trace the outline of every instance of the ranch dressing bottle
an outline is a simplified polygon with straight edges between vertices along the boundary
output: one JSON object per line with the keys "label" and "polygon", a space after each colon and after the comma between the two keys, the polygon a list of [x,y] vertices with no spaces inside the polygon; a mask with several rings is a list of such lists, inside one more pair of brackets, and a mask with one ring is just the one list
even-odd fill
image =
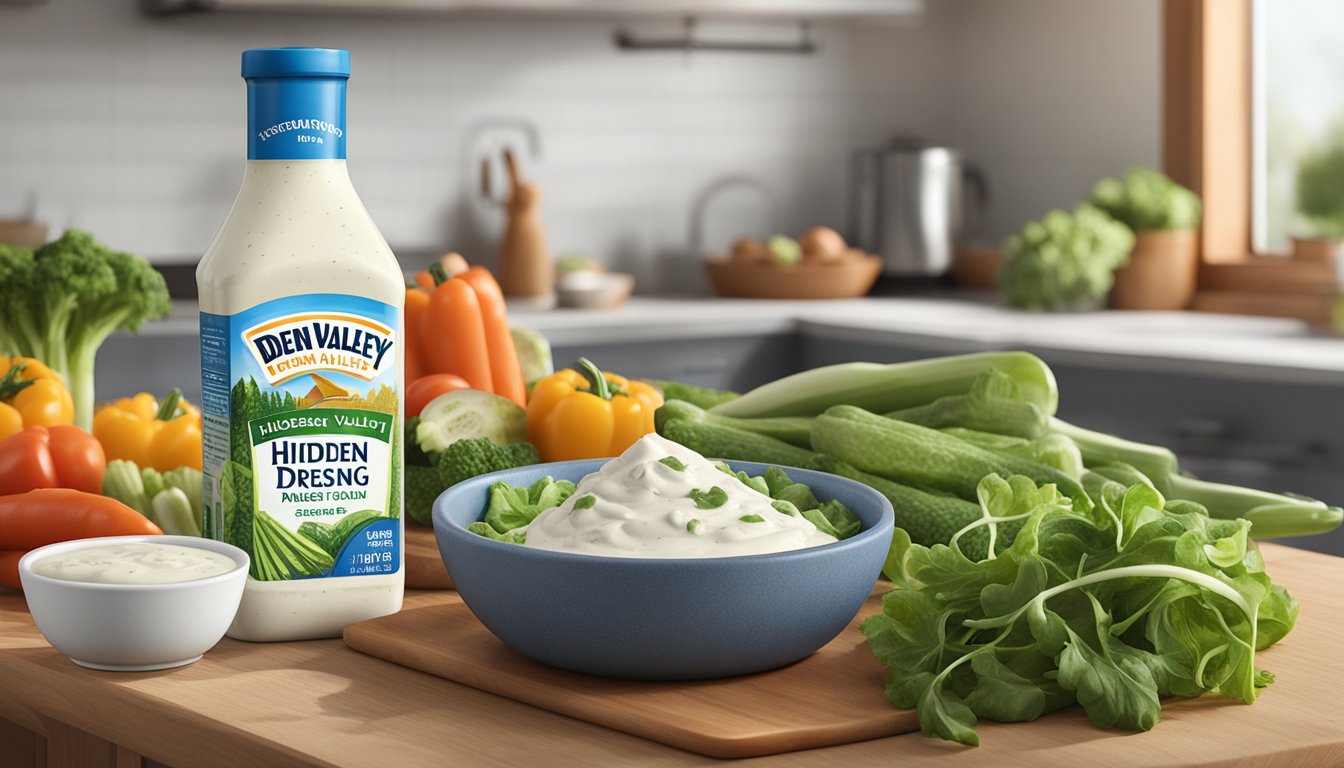
{"label": "ranch dressing bottle", "polygon": [[350,70],[349,52],[335,48],[248,49],[241,59],[248,95],[248,159],[243,186],[225,222],[198,266],[205,449],[205,536],[238,545],[253,558],[241,606],[228,635],[251,642],[338,636],[348,623],[399,611],[403,592],[401,473],[402,312],[405,286],[403,272],[353,190],[346,168],[346,85]]}

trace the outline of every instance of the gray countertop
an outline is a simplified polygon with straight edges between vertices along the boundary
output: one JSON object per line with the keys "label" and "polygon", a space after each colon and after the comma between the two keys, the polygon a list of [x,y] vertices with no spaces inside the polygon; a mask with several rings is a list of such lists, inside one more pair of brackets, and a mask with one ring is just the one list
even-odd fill
{"label": "gray countertop", "polygon": [[[546,310],[511,309],[510,322],[540,330],[554,345],[569,346],[728,337],[796,332],[812,338],[966,351],[1017,348],[1045,351],[1096,365],[1344,386],[1344,339],[1321,333],[1295,320],[1183,312],[1108,312],[1049,314],[1012,311],[989,302],[964,299],[896,297],[832,301],[770,301],[683,297],[634,297],[626,307],[608,310]],[[145,325],[144,336],[197,334],[195,303],[179,302],[169,318]]]}

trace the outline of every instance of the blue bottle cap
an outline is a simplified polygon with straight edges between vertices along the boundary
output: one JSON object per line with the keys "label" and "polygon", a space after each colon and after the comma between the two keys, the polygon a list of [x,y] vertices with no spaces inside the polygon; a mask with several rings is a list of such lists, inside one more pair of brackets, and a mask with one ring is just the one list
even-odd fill
{"label": "blue bottle cap", "polygon": [[242,77],[247,78],[325,77],[346,78],[350,77],[350,55],[348,50],[329,48],[295,47],[247,49],[242,53]]}

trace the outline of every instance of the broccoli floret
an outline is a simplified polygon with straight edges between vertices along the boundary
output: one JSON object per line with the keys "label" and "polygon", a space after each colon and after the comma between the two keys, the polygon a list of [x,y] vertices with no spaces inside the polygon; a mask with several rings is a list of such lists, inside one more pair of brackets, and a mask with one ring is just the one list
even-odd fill
{"label": "broccoli floret", "polygon": [[482,474],[537,463],[539,459],[536,449],[529,443],[524,442],[501,446],[486,438],[468,438],[453,442],[447,449],[423,454],[432,466],[412,463],[409,459],[405,464],[405,512],[412,520],[427,525],[431,524],[432,504],[443,491],[459,482]]}
{"label": "broccoli floret", "polygon": [[431,525],[432,504],[446,487],[441,481],[437,470],[432,467],[408,464],[404,467],[405,487],[405,513],[411,519],[424,525]]}
{"label": "broccoli floret", "polygon": [[445,488],[472,477],[501,470],[538,463],[539,457],[536,448],[529,443],[523,442],[500,446],[487,438],[467,438],[452,443],[447,449],[429,454]]}
{"label": "broccoli floret", "polygon": [[409,455],[413,440],[407,440],[408,454],[404,467],[405,479],[405,507],[407,516],[419,523],[431,525],[432,504],[444,490],[466,479],[488,473],[537,463],[540,459],[536,450],[530,443],[523,442],[501,446],[485,437],[456,440],[446,450],[423,453],[425,464],[413,463]]}
{"label": "broccoli floret", "polygon": [[144,321],[166,315],[172,306],[163,276],[142,258],[108,249],[84,231],[68,230],[58,239],[31,251],[19,248],[0,248],[0,338],[8,353],[38,358],[64,377],[74,399],[76,424],[91,428],[94,403],[94,364],[97,352],[106,337],[118,330],[136,332]]}

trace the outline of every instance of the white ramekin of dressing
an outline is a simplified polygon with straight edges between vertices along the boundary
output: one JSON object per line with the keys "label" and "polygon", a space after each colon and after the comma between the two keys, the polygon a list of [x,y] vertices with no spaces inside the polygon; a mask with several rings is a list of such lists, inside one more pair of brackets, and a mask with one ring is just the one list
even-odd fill
{"label": "white ramekin of dressing", "polygon": [[49,545],[31,551],[18,562],[20,579],[34,623],[54,648],[81,666],[108,671],[148,671],[179,667],[196,661],[222,638],[238,610],[249,566],[248,554],[236,547],[219,541],[185,536],[124,536],[76,540]]}

